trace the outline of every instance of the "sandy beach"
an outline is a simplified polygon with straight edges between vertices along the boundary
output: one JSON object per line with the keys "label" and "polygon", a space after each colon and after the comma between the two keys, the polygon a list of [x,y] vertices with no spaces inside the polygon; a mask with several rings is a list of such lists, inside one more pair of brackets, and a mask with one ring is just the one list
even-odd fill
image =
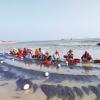
{"label": "sandy beach", "polygon": [[12,80],[8,81],[1,81],[0,84],[0,99],[3,100],[17,100],[15,99],[20,100],[45,100],[46,98],[46,97],[43,92],[39,89],[38,89],[36,93],[33,93],[32,89],[25,91],[17,91],[16,85],[16,81],[15,80]]}
{"label": "sandy beach", "polygon": [[[24,91],[18,91],[16,87],[16,81],[14,80],[10,80],[8,81],[0,81],[0,99],[5,100],[47,100],[47,97],[43,92],[40,87],[36,90],[35,94],[32,89],[31,89]],[[73,100],[95,100],[96,99],[96,95],[95,94],[91,92],[92,93],[86,94],[85,93],[82,97],[75,95],[75,99],[72,99]],[[53,96],[49,99],[52,100],[64,100],[62,99],[63,97],[64,96],[61,97],[57,96]],[[72,82],[65,85],[69,86],[68,85],[71,87],[76,85],[75,84],[71,85],[70,84],[74,82]],[[34,83],[38,83],[36,81],[32,81]],[[64,99],[67,100],[71,100],[71,97],[70,99]],[[82,83],[78,84],[77,86],[81,84]],[[51,92],[53,92],[52,90]]]}

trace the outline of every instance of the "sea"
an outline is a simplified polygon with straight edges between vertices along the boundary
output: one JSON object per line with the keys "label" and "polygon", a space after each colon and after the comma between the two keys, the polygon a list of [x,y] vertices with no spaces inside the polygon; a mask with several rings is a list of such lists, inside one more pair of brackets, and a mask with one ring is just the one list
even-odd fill
{"label": "sea", "polygon": [[74,58],[81,58],[81,57],[85,51],[88,51],[91,55],[93,59],[100,59],[100,46],[97,45],[97,43],[100,43],[100,39],[95,38],[93,39],[64,39],[60,40],[44,41],[36,41],[22,42],[18,42],[15,44],[1,44],[0,47],[0,52],[6,52],[10,53],[8,52],[13,48],[31,48],[34,54],[35,49],[37,48],[41,48],[45,51],[47,51],[48,50],[52,55],[57,49],[60,53],[60,55],[63,60],[63,55],[65,55],[70,49],[73,50]]}

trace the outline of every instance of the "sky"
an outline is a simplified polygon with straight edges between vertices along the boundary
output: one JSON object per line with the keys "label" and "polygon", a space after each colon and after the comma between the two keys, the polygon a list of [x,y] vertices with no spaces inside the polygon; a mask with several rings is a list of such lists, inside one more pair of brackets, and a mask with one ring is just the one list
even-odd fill
{"label": "sky", "polygon": [[100,0],[0,0],[0,40],[6,40],[25,41],[32,41],[37,40],[35,41],[42,40],[56,40],[64,38],[66,39],[75,38],[100,38]]}

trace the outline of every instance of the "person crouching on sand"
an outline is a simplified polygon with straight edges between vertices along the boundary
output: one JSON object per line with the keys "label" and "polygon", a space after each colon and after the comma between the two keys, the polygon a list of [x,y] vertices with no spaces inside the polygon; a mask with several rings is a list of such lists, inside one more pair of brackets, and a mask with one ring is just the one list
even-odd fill
{"label": "person crouching on sand", "polygon": [[67,52],[66,59],[67,60],[73,60],[73,55],[74,57],[73,53],[73,52],[74,51],[70,50]]}
{"label": "person crouching on sand", "polygon": [[92,61],[92,58],[90,54],[89,54],[86,50],[84,54],[83,54],[81,58],[82,62],[90,62],[91,59]]}
{"label": "person crouching on sand", "polygon": [[25,47],[23,50],[24,59],[26,57],[27,53],[27,49]]}
{"label": "person crouching on sand", "polygon": [[50,58],[51,56],[49,51],[46,51],[45,54],[45,58],[46,60]]}
{"label": "person crouching on sand", "polygon": [[27,53],[26,58],[28,58],[32,59],[32,50],[29,48],[27,48]]}
{"label": "person crouching on sand", "polygon": [[44,61],[43,61],[45,65],[50,66],[52,62],[51,60],[51,56],[49,52],[50,51],[46,51],[45,53],[45,57]]}
{"label": "person crouching on sand", "polygon": [[45,59],[45,51],[43,49],[39,48],[40,56],[40,58],[43,62]]}
{"label": "person crouching on sand", "polygon": [[18,54],[19,60],[23,60],[24,56],[23,51],[24,50],[18,49]]}

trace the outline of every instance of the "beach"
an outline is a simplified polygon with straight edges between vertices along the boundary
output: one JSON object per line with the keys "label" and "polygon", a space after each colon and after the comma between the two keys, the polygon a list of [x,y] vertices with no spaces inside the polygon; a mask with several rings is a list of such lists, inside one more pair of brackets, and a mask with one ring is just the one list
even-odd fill
{"label": "beach", "polygon": [[[82,65],[82,64],[72,67],[72,68],[68,66],[64,65],[62,65],[59,69],[55,66],[48,67],[42,66],[38,63],[32,63],[23,61],[19,61],[15,58],[14,57],[15,61],[11,61],[13,57],[5,54],[6,53],[8,53],[11,48],[25,48],[23,47],[31,48],[34,52],[35,48],[41,47],[44,50],[49,50],[52,54],[57,49],[60,53],[62,61],[64,59],[62,55],[66,54],[69,49],[72,49],[74,53],[75,58],[81,58],[81,57],[85,50],[89,51],[92,55],[93,59],[99,59],[100,55],[99,50],[100,52],[100,47],[96,45],[96,44],[100,41],[96,39],[94,40],[67,40],[51,41],[25,42],[13,44],[6,45],[6,44],[1,45],[0,52],[1,52],[0,57],[0,58],[5,62],[0,64],[0,99],[3,100],[51,100],[100,100],[100,95],[99,97],[100,91],[100,72],[99,74],[100,68],[100,64],[94,64]],[[16,82],[19,78],[23,78],[28,79],[32,82],[32,86],[33,87],[28,90],[21,90],[17,89],[17,85]],[[50,73],[49,77],[44,77],[45,72],[49,72]]]}
{"label": "beach", "polygon": [[[17,91],[16,88],[16,81],[15,80],[11,80],[9,81],[1,81],[0,84],[0,99],[5,100],[17,100],[15,99],[20,100],[45,100],[48,98],[46,96],[40,88],[39,87],[35,93],[32,91],[32,89],[24,91]],[[88,94],[90,95],[86,94],[82,97],[77,97],[79,96],[74,97],[77,98],[74,100],[95,100],[96,99],[96,95],[92,93]],[[54,96],[51,98],[49,99],[51,100],[64,100],[60,97]],[[34,81],[33,81],[34,83],[36,82]]]}
{"label": "beach", "polygon": [[31,89],[26,91],[17,91],[16,88],[16,81],[15,80],[11,80],[9,81],[1,81],[0,84],[0,91],[1,89],[0,94],[0,99],[3,100],[17,100],[15,99],[20,100],[38,100],[36,99],[41,100],[45,100],[46,98],[47,97],[43,94],[45,93],[42,93],[42,92],[39,88],[36,93],[33,93],[33,91]]}

